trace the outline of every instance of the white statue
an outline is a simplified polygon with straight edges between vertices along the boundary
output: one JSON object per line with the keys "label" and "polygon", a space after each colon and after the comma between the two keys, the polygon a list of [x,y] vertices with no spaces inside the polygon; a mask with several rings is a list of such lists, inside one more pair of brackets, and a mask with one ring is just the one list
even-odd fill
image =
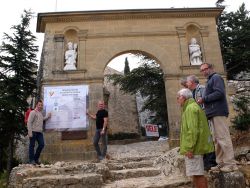
{"label": "white statue", "polygon": [[72,42],[68,42],[68,49],[65,53],[65,65],[64,70],[76,70],[76,66],[77,50],[77,46],[76,42],[74,45]]}
{"label": "white statue", "polygon": [[190,61],[191,65],[200,65],[202,64],[202,60],[201,59],[202,55],[199,44],[197,44],[197,42],[196,38],[191,38],[190,45],[189,44],[189,49]]}

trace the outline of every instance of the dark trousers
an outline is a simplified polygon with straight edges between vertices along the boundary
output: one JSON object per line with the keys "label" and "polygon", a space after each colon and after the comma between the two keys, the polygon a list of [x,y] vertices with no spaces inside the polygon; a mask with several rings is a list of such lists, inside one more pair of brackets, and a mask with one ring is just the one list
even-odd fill
{"label": "dark trousers", "polygon": [[204,166],[204,170],[209,171],[211,167],[215,166],[217,165],[216,161],[216,157],[215,152],[211,152],[211,153],[204,154],[203,156]]}
{"label": "dark trousers", "polygon": [[[30,137],[29,152],[29,162],[38,162],[39,160],[39,159],[41,152],[44,147],[44,140],[43,133],[39,132],[32,132],[32,137]],[[38,146],[35,153],[34,152],[35,144],[36,140],[38,142]]]}
{"label": "dark trousers", "polygon": [[[105,134],[101,135],[101,133],[102,129],[97,129],[95,133],[95,135],[93,139],[93,143],[98,156],[99,157],[105,157],[107,152],[107,144],[108,142],[107,131],[105,131]],[[99,142],[100,138],[102,142],[102,153],[99,146]]]}

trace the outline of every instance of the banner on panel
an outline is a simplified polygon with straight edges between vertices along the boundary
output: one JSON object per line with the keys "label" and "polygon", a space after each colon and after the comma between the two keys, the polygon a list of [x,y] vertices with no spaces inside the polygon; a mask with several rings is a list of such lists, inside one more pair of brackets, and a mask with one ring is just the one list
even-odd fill
{"label": "banner on panel", "polygon": [[53,129],[65,131],[76,130],[82,130],[88,128],[88,119],[86,116],[88,100],[88,85],[76,85],[72,86],[44,86],[44,108],[46,113],[52,112],[51,118],[47,122],[46,120],[45,130]]}

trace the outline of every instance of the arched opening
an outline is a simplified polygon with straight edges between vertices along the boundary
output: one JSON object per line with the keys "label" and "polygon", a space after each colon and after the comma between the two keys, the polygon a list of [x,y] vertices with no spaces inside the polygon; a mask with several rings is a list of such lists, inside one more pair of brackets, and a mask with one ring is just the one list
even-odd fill
{"label": "arched opening", "polygon": [[117,54],[108,62],[104,71],[104,100],[108,106],[109,114],[109,122],[111,131],[109,136],[114,139],[122,139],[147,137],[153,139],[166,139],[168,134],[168,126],[167,105],[165,91],[165,85],[163,77],[164,74],[160,66],[159,61],[150,54],[140,51],[128,51]]}

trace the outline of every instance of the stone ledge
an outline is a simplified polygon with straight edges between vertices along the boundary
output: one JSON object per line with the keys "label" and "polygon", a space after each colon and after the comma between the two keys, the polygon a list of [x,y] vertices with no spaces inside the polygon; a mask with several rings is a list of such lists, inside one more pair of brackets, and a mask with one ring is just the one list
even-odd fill
{"label": "stone ledge", "polygon": [[71,74],[86,73],[87,71],[87,69],[83,69],[79,70],[68,70],[70,71],[58,70],[52,71],[52,74]]}

